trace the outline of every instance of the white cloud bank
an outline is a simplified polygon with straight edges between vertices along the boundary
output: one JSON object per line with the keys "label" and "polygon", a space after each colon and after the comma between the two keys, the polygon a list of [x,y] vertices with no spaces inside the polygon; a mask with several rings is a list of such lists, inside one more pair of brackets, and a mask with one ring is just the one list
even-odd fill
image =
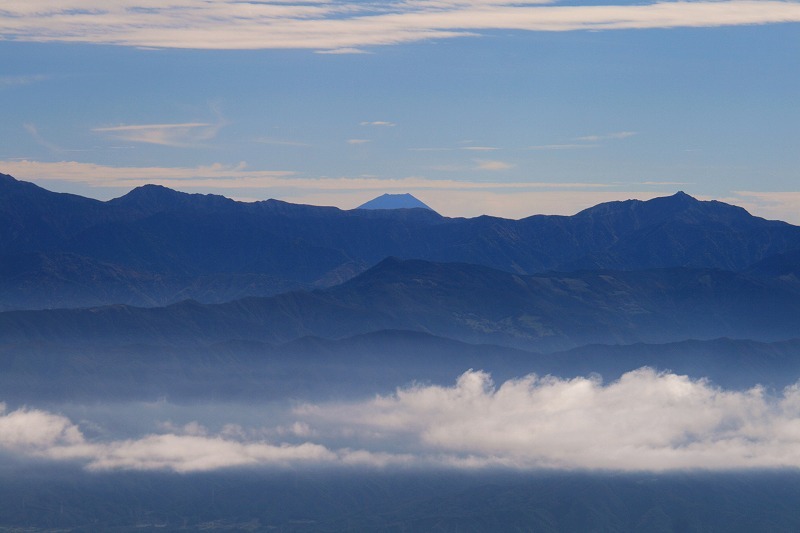
{"label": "white cloud bank", "polygon": [[723,391],[704,381],[645,368],[626,374],[608,386],[595,379],[577,378],[569,380],[528,376],[495,386],[487,373],[470,371],[461,376],[454,387],[420,386],[398,391],[393,395],[358,404],[310,407],[304,412],[365,435],[377,435],[388,441],[408,439],[417,442],[428,453],[440,453],[448,464],[463,466],[500,465],[519,468],[574,468],[628,470],[711,469],[800,466],[800,389],[796,386],[785,389],[780,397],[768,398],[760,387],[745,391]]}
{"label": "white cloud bank", "polygon": [[313,49],[347,53],[363,52],[362,47],[476,35],[491,30],[554,31],[703,27],[800,22],[800,3],[792,1],[753,0],[703,1],[673,1],[634,5],[556,6],[545,0],[516,2],[505,0],[384,1],[371,3],[320,0],[311,2],[287,1],[242,2],[238,0],[121,0],[113,2],[94,0],[27,0],[23,2],[6,2],[0,5],[0,35],[4,40],[80,42],[145,47],[210,49],[258,49],[281,48]]}
{"label": "white cloud bank", "polygon": [[[195,422],[182,428],[162,424],[163,432],[132,439],[100,442],[85,438],[78,426],[59,414],[24,408],[10,412],[0,404],[0,449],[26,457],[78,461],[93,470],[167,470],[187,472],[236,467],[325,465],[382,467],[393,466],[461,468],[502,467],[520,469],[595,469],[619,471],[662,471],[685,469],[800,468],[800,385],[793,386],[772,397],[759,387],[744,391],[726,391],[699,380],[645,368],[625,374],[617,381],[607,384],[588,378],[562,379],[532,375],[495,385],[488,374],[478,371],[466,371],[453,386],[414,386],[366,401],[298,406],[286,414],[296,419],[292,425],[250,432],[230,425],[214,435]],[[263,436],[288,437],[296,442],[268,442]],[[335,446],[346,439],[350,447]]]}

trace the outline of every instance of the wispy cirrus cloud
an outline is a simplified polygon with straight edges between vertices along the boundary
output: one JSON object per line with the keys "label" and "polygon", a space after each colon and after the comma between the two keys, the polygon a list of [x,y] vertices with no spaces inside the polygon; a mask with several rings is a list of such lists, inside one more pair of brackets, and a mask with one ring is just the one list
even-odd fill
{"label": "wispy cirrus cloud", "polygon": [[499,150],[499,148],[490,146],[468,146],[464,147],[461,147],[461,150],[470,151],[486,152],[491,151],[495,151]]}
{"label": "wispy cirrus cloud", "polygon": [[0,166],[8,173],[21,179],[56,181],[84,184],[95,187],[133,187],[153,183],[166,185],[192,187],[225,188],[260,187],[269,186],[293,175],[293,171],[277,170],[258,170],[248,169],[245,163],[234,165],[215,164],[206,166],[186,167],[118,167],[73,161],[45,162],[22,160],[0,161]]}
{"label": "wispy cirrus cloud", "polygon": [[510,163],[504,161],[496,160],[477,160],[476,162],[478,170],[491,171],[501,171],[508,170],[514,167],[514,165]]}
{"label": "wispy cirrus cloud", "polygon": [[148,124],[126,125],[93,128],[92,131],[118,140],[141,143],[175,147],[197,147],[214,138],[222,126],[221,122],[216,124],[201,122],[193,122],[191,123],[161,124]]}
{"label": "wispy cirrus cloud", "polygon": [[590,135],[578,137],[574,140],[578,141],[592,143],[596,143],[604,141],[625,139],[634,136],[638,134],[637,132],[629,131],[623,131],[617,132],[597,135]]}
{"label": "wispy cirrus cloud", "polygon": [[0,20],[0,35],[7,40],[44,42],[59,41],[164,48],[239,49],[295,48],[342,53],[359,53],[365,47],[479,35],[492,30],[549,31],[600,30],[727,26],[800,22],[800,3],[793,0],[664,1],[644,4],[561,6],[545,1],[476,0],[456,1],[383,1],[374,3],[317,1],[240,2],[236,0],[209,0],[202,2],[187,0],[122,0],[111,3],[98,0],[29,0],[3,5]]}
{"label": "wispy cirrus cloud", "polygon": [[528,150],[546,151],[553,150],[559,151],[560,150],[566,150],[581,149],[594,148],[599,146],[595,144],[577,143],[564,143],[562,144],[556,144],[536,145],[528,147]]}
{"label": "wispy cirrus cloud", "polygon": [[523,470],[548,469],[628,471],[719,470],[755,468],[800,468],[800,386],[795,385],[773,394],[758,386],[747,390],[723,390],[705,380],[644,368],[627,373],[609,384],[597,378],[564,378],[530,375],[495,384],[488,373],[470,370],[461,375],[453,385],[415,385],[399,388],[393,393],[355,401],[302,404],[268,415],[290,422],[253,428],[227,423],[214,432],[196,420],[181,426],[167,422],[157,423],[157,431],[121,439],[108,436],[87,437],[82,427],[92,422],[76,423],[64,415],[26,407],[10,410],[0,403],[0,450],[22,457],[76,462],[91,470],[160,470],[190,472],[249,467],[357,466],[373,468],[410,467],[469,469],[500,467]]}
{"label": "wispy cirrus cloud", "polygon": [[501,150],[502,149],[494,146],[486,146],[475,145],[471,146],[460,146],[456,148],[450,147],[419,147],[409,148],[408,151],[419,152],[437,152],[460,151],[485,152],[489,152]]}
{"label": "wispy cirrus cloud", "polygon": [[387,121],[364,121],[360,122],[361,127],[362,126],[367,126],[388,127],[393,127],[397,125],[393,122]]}
{"label": "wispy cirrus cloud", "polygon": [[47,80],[50,76],[42,75],[2,75],[0,78],[0,88],[15,87],[23,86]]}
{"label": "wispy cirrus cloud", "polygon": [[529,146],[527,150],[538,150],[542,151],[557,150],[569,150],[595,148],[602,146],[606,141],[621,140],[638,135],[638,132],[626,131],[589,135],[577,137],[566,143],[562,143],[539,145]]}

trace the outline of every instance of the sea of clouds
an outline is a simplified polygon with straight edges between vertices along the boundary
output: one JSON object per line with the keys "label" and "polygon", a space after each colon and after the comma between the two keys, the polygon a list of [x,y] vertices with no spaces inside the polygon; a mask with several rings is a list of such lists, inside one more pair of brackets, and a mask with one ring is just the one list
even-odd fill
{"label": "sea of clouds", "polygon": [[632,471],[707,470],[800,467],[800,385],[771,393],[760,387],[742,391],[722,389],[707,381],[641,367],[608,384],[593,376],[568,379],[530,375],[496,384],[487,372],[467,370],[450,386],[415,384],[367,399],[286,405],[279,414],[266,408],[260,424],[218,423],[213,431],[204,424],[202,408],[194,409],[196,419],[184,424],[155,418],[145,433],[120,439],[102,431],[102,422],[73,419],[53,409],[0,406],[0,451],[20,459],[77,462],[89,470],[161,470],[181,472],[209,471],[223,468],[333,466],[338,467],[399,468],[436,467],[459,469],[503,468]]}

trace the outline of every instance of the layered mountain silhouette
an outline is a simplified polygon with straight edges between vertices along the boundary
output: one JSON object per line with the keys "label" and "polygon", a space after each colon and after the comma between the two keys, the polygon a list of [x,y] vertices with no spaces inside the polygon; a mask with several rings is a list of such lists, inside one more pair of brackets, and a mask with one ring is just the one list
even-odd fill
{"label": "layered mountain silhouette", "polygon": [[292,204],[275,200],[245,203],[214,195],[186,194],[156,185],[142,186],[119,198],[105,202],[56,192],[0,174],[0,310],[63,308],[120,304],[157,307],[192,299],[202,303],[221,303],[249,297],[266,297],[293,290],[335,287],[391,257],[442,263],[460,262],[487,267],[509,274],[530,275],[550,271],[573,272],[604,269],[618,271],[687,268],[759,273],[796,268],[800,239],[800,227],[750,216],[744,209],[716,201],[700,201],[682,193],[645,202],[634,200],[601,204],[571,216],[532,216],[518,221],[486,216],[468,219],[443,217],[428,208],[340,210],[336,208]]}
{"label": "layered mountain silhouette", "polygon": [[605,270],[521,275],[475,265],[389,258],[356,278],[330,289],[292,292],[265,298],[248,298],[221,304],[202,304],[192,300],[160,308],[144,308],[119,305],[94,308],[6,312],[0,314],[0,338],[7,342],[62,342],[151,343],[171,345],[201,345],[232,340],[284,343],[310,335],[334,339],[390,329],[412,330],[472,343],[488,343],[531,350],[552,351],[591,344],[667,343],[686,339],[743,338],[767,341],[795,338],[800,330],[800,290],[780,276],[742,274],[714,269],[673,268],[630,271]]}

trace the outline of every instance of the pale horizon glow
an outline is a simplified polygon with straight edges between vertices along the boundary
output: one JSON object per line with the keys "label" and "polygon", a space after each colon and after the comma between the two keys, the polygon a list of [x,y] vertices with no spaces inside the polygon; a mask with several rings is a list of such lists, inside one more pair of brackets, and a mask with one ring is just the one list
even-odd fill
{"label": "pale horizon glow", "polygon": [[[444,216],[457,217],[473,217],[485,215],[516,219],[538,214],[557,215],[571,215],[600,203],[633,199],[644,200],[671,195],[680,190],[691,194],[691,183],[682,182],[612,183],[603,184],[593,183],[432,180],[420,177],[389,179],[357,177],[327,178],[305,178],[284,170],[252,170],[244,163],[232,166],[219,164],[191,168],[131,167],[121,168],[72,162],[46,163],[31,161],[0,161],[0,171],[22,180],[31,181],[55,192],[70,192],[102,200],[106,200],[123,195],[136,187],[149,184],[163,185],[184,192],[224,195],[236,200],[250,202],[273,198],[293,203],[352,209],[384,193],[410,193]],[[772,192],[735,191],[731,197],[716,198],[705,195],[692,195],[701,200],[718,200],[743,207],[756,216],[800,224],[800,213],[795,209],[800,203],[800,192]]]}

